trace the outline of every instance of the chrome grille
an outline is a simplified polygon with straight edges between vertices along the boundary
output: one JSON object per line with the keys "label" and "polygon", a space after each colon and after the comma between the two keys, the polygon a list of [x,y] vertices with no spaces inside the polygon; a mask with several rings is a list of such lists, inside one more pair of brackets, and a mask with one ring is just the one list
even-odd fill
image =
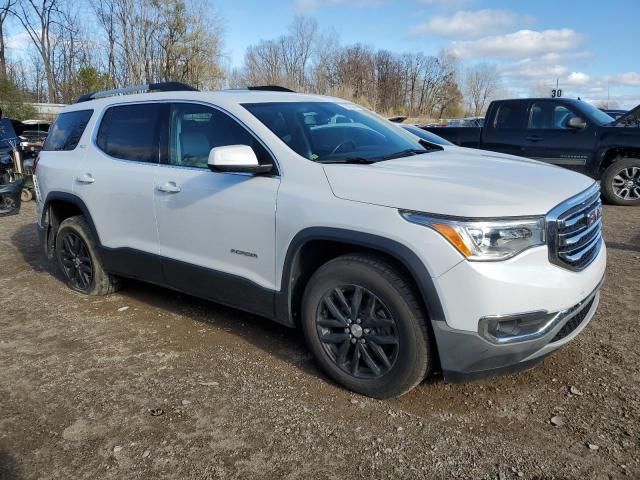
{"label": "chrome grille", "polygon": [[549,249],[549,258],[552,263],[574,271],[585,269],[596,258],[602,244],[602,204],[600,198],[600,190],[598,185],[594,184],[591,188],[559,205],[550,212],[547,217],[547,230]]}

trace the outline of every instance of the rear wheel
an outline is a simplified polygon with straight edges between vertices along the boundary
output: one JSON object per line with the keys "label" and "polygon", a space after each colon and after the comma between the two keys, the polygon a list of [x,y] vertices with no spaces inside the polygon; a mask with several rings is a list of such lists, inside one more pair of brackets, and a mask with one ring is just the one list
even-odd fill
{"label": "rear wheel", "polygon": [[335,381],[356,392],[377,398],[387,398],[402,395],[418,384],[432,368],[432,348],[431,335],[424,312],[407,280],[389,263],[381,257],[357,254],[339,257],[322,266],[310,279],[303,299],[302,326],[310,348],[321,367]]}
{"label": "rear wheel", "polygon": [[60,225],[56,235],[56,257],[59,268],[62,273],[69,288],[81,293],[89,295],[105,295],[116,291],[119,287],[119,280],[115,277],[104,271],[101,261],[97,254],[97,247],[90,229],[82,216],[76,216],[65,219]]}
{"label": "rear wheel", "polygon": [[603,174],[601,182],[603,195],[607,202],[617,205],[640,205],[640,159],[634,158],[623,158],[615,162],[607,168]]}

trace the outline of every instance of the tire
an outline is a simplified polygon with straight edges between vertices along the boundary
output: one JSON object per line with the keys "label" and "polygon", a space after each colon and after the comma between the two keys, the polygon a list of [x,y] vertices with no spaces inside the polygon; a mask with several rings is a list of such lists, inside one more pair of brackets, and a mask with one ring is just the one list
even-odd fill
{"label": "tire", "polygon": [[91,230],[82,216],[74,216],[66,219],[61,223],[56,234],[55,247],[55,255],[58,267],[66,281],[67,286],[73,290],[86,295],[106,295],[117,291],[120,287],[120,282],[118,278],[104,271]]}
{"label": "tire", "polygon": [[[403,395],[420,383],[432,369],[434,351],[431,332],[425,312],[409,283],[391,264],[382,257],[366,254],[352,254],[342,256],[330,261],[318,269],[309,280],[302,301],[302,326],[307,343],[320,366],[331,379],[353,391],[368,396],[381,399]],[[354,298],[361,298],[356,320],[352,319],[353,313]],[[377,363],[377,370],[369,365]]]}
{"label": "tire", "polygon": [[21,201],[24,202],[28,202],[32,200],[33,198],[33,194],[31,190],[27,188],[23,188],[21,192]]}
{"label": "tire", "polygon": [[607,202],[616,205],[627,206],[640,205],[640,159],[627,157],[616,161],[605,170],[602,176],[601,181],[602,195]]}

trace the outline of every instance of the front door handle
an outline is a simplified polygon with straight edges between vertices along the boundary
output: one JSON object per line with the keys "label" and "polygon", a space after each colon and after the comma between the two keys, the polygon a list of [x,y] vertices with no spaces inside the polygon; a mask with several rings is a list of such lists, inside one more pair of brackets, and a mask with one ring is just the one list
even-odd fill
{"label": "front door handle", "polygon": [[174,182],[167,182],[167,183],[163,185],[159,185],[156,187],[158,191],[166,193],[179,193],[181,190],[179,186]]}
{"label": "front door handle", "polygon": [[540,141],[542,138],[540,136],[536,135],[534,135],[526,137],[526,140],[534,142]]}
{"label": "front door handle", "polygon": [[83,184],[90,184],[95,182],[95,180],[90,173],[87,173],[76,178],[76,182]]}

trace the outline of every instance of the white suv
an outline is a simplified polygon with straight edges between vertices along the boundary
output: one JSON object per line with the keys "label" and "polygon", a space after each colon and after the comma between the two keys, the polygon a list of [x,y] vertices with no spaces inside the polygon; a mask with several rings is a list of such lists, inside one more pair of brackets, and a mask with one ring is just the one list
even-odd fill
{"label": "white suv", "polygon": [[436,369],[449,381],[460,381],[527,368],[574,338],[595,315],[607,256],[601,236],[601,207],[598,184],[588,177],[534,161],[494,153],[428,143],[355,104],[340,99],[289,92],[273,87],[202,93],[182,84],[168,83],[90,94],[64,109],[53,126],[37,164],[38,222],[46,253],[55,258],[70,288],[92,296],[114,292],[123,276],[143,280],[242,309],[302,330],[318,363],[333,380],[355,391],[378,398],[402,395]]}

